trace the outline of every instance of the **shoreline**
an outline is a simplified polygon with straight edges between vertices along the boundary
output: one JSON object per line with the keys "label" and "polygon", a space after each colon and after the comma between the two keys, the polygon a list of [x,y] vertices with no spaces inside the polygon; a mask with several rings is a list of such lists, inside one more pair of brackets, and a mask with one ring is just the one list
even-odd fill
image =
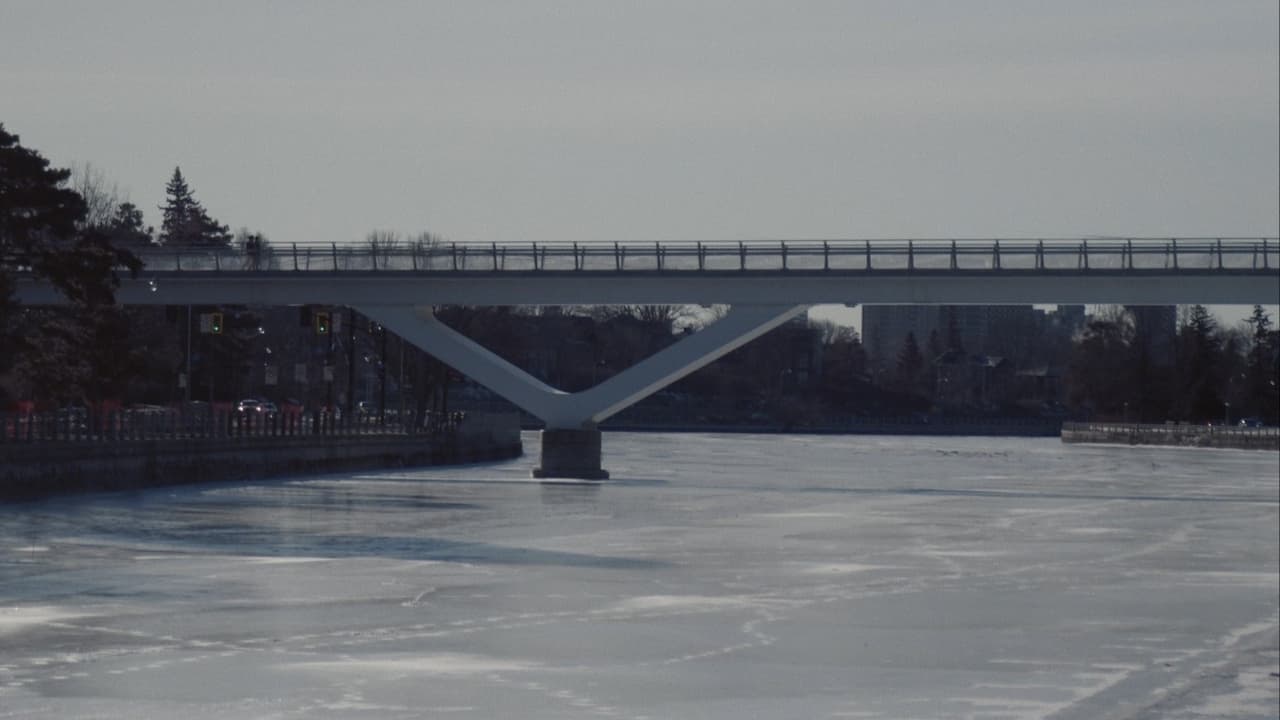
{"label": "shoreline", "polygon": [[1061,434],[1062,442],[1120,445],[1137,445],[1196,448],[1219,448],[1249,450],[1280,451],[1280,428],[1255,428],[1224,426],[1161,424],[1113,423],[1064,423]]}
{"label": "shoreline", "polygon": [[524,454],[523,442],[514,416],[490,417],[464,425],[448,436],[391,435],[352,436],[344,442],[329,436],[262,437],[199,439],[153,439],[116,442],[58,441],[0,446],[0,503],[36,500],[59,495],[137,490],[154,487],[278,478],[308,474],[393,468],[456,465],[516,458]]}

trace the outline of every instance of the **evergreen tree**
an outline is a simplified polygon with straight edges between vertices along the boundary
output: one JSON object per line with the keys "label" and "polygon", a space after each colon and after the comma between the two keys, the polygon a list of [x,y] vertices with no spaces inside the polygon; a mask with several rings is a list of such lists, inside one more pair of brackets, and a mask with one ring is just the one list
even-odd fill
{"label": "evergreen tree", "polygon": [[936,397],[938,381],[936,369],[936,365],[942,356],[946,352],[937,329],[932,329],[930,333],[926,344],[925,367],[927,371],[924,383],[930,397]]}
{"label": "evergreen tree", "polygon": [[221,248],[229,246],[232,238],[228,226],[218,223],[209,216],[203,206],[196,200],[178,166],[166,186],[166,204],[161,207],[163,218],[160,239],[161,244]]}
{"label": "evergreen tree", "polygon": [[[114,305],[114,292],[119,283],[115,271],[123,265],[135,273],[142,265],[135,255],[112,245],[109,238],[97,228],[85,228],[86,204],[79,194],[65,186],[71,174],[69,170],[49,168],[49,162],[38,153],[20,145],[19,138],[0,127],[0,373],[17,365],[20,371],[39,392],[64,394],[82,385],[92,370],[76,357],[111,354],[112,350],[89,341],[102,307]],[[13,274],[22,268],[51,283],[73,304],[71,308],[20,311],[12,295]]]}
{"label": "evergreen tree", "polygon": [[117,206],[115,213],[108,223],[106,231],[113,244],[119,247],[125,247],[146,248],[152,245],[153,228],[145,226],[141,209],[128,202],[123,202]]}
{"label": "evergreen tree", "polygon": [[956,306],[946,306],[944,311],[947,319],[947,350],[961,353],[965,352],[962,335],[959,329],[958,314]]}
{"label": "evergreen tree", "polygon": [[1087,408],[1104,418],[1119,419],[1123,417],[1126,404],[1134,400],[1128,365],[1131,354],[1132,334],[1131,327],[1120,318],[1114,319],[1095,318],[1089,323],[1072,348],[1066,379],[1068,402],[1074,406]]}
{"label": "evergreen tree", "polygon": [[7,133],[0,124],[0,257],[2,262],[28,265],[34,263],[39,255],[51,245],[74,238],[78,224],[85,216],[86,206],[82,198],[74,191],[64,186],[70,176],[70,170],[49,168],[49,161],[35,151],[21,147],[18,136]]}
{"label": "evergreen tree", "polygon": [[1224,408],[1218,386],[1218,367],[1221,344],[1216,323],[1204,305],[1195,305],[1189,310],[1186,319],[1179,332],[1179,370],[1181,378],[1181,414],[1184,419],[1198,421],[1209,421],[1222,417]]}
{"label": "evergreen tree", "polygon": [[0,124],[0,374],[9,369],[21,354],[31,349],[30,339],[20,326],[20,310],[14,294],[14,273],[21,269],[46,269],[43,258],[52,247],[70,240],[86,211],[85,203],[79,195],[63,186],[70,176],[70,170],[49,168],[49,162],[38,153],[20,145],[19,136],[8,133]]}
{"label": "evergreen tree", "polygon": [[941,338],[937,330],[933,328],[930,332],[927,343],[927,356],[926,360],[930,363],[936,362],[938,358],[944,354],[946,350],[943,346]]}
{"label": "evergreen tree", "polygon": [[924,364],[924,360],[913,332],[909,332],[904,340],[903,345],[897,357],[897,375],[900,388],[905,392],[913,393],[918,391],[920,375]]}
{"label": "evergreen tree", "polygon": [[163,216],[160,240],[161,244],[192,244],[192,237],[199,234],[194,222],[199,208],[179,168],[175,167],[174,173],[166,186],[166,204],[161,207]]}
{"label": "evergreen tree", "polygon": [[1246,362],[1246,385],[1252,406],[1247,409],[1272,425],[1280,420],[1280,354],[1280,346],[1276,342],[1277,334],[1272,329],[1272,320],[1260,305],[1255,305],[1247,322],[1251,329],[1251,343]]}

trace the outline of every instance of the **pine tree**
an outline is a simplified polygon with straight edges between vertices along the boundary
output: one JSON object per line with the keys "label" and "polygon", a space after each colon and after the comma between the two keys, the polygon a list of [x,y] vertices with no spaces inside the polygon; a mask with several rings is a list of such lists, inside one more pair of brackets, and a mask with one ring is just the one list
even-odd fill
{"label": "pine tree", "polygon": [[19,307],[13,293],[15,282],[13,275],[19,268],[45,268],[42,257],[53,248],[70,240],[86,213],[85,203],[77,193],[63,186],[71,175],[70,170],[49,168],[49,162],[38,153],[22,146],[18,136],[8,133],[0,123],[0,373],[6,371],[22,353],[31,350],[30,338],[19,326]]}
{"label": "pine tree", "polygon": [[944,354],[946,350],[943,346],[942,340],[936,328],[930,331],[927,343],[927,355],[926,360],[930,363],[936,362],[938,358]]}
{"label": "pine tree", "polygon": [[218,223],[209,216],[203,206],[196,200],[179,167],[175,167],[174,172],[166,186],[166,204],[161,207],[163,218],[160,239],[161,244],[201,247],[228,247],[232,237],[227,226]]}
{"label": "pine tree", "polygon": [[1247,322],[1251,328],[1251,346],[1247,355],[1246,374],[1246,384],[1252,406],[1250,410],[1270,423],[1277,423],[1280,406],[1280,348],[1275,345],[1276,334],[1272,329],[1272,321],[1261,305],[1255,305]]}
{"label": "pine tree", "polygon": [[1125,403],[1132,399],[1133,388],[1128,372],[1132,341],[1131,328],[1119,317],[1107,318],[1103,316],[1092,319],[1073,344],[1067,372],[1067,398],[1070,405],[1088,408],[1104,418],[1122,419]]}
{"label": "pine tree", "polygon": [[946,306],[944,311],[946,316],[947,324],[947,350],[963,353],[965,352],[962,335],[959,328],[958,311],[955,306]]}
{"label": "pine tree", "polygon": [[1179,367],[1182,379],[1182,415],[1188,420],[1209,421],[1222,416],[1223,406],[1218,391],[1218,366],[1221,344],[1216,323],[1206,308],[1201,305],[1194,305],[1190,310],[1180,332],[1179,342],[1181,353]]}
{"label": "pine tree", "polygon": [[119,247],[135,247],[144,248],[152,245],[152,228],[144,226],[143,214],[141,210],[131,203],[125,202],[118,205],[115,213],[107,226],[107,232],[113,244]]}
{"label": "pine tree", "polygon": [[166,186],[166,204],[161,207],[163,216],[160,240],[162,244],[193,244],[198,234],[198,228],[195,222],[199,208],[179,168],[175,167],[173,175]]}
{"label": "pine tree", "polygon": [[[0,125],[0,371],[16,365],[22,378],[41,380],[31,384],[36,392],[65,395],[85,385],[93,371],[82,359],[87,356],[110,354],[113,350],[91,342],[88,335],[105,308],[114,304],[114,292],[119,284],[115,269],[126,266],[136,274],[142,264],[134,255],[113,245],[108,236],[95,227],[84,227],[86,203],[78,193],[64,186],[72,174],[69,170],[50,168],[47,160],[34,151],[20,146],[18,137],[8,133]],[[12,295],[12,273],[23,267],[54,286],[73,304],[70,308],[19,311]]]}
{"label": "pine tree", "polygon": [[908,332],[897,358],[897,372],[900,386],[904,392],[917,392],[920,374],[925,362],[919,348],[918,343],[913,332]]}
{"label": "pine tree", "polygon": [[70,170],[49,168],[49,161],[36,152],[20,146],[18,136],[7,133],[0,124],[0,262],[30,262],[40,251],[59,241],[72,239],[86,212],[85,202],[76,192],[64,186],[70,176]]}

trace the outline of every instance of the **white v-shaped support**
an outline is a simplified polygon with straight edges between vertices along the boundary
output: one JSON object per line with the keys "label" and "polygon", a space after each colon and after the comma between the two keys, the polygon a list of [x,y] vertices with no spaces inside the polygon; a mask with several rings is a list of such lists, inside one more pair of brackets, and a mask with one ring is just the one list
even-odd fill
{"label": "white v-shaped support", "polygon": [[368,306],[356,309],[425,351],[542,420],[552,429],[593,428],[605,419],[789,320],[805,310],[806,305],[736,305],[722,318],[590,389],[574,393],[563,392],[542,382],[436,319],[429,307],[391,306]]}

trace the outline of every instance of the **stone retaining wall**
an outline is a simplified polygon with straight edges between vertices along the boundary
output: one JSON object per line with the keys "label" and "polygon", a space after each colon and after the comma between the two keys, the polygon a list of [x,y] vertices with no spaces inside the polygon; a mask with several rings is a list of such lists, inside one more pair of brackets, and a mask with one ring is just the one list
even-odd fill
{"label": "stone retaining wall", "polygon": [[212,440],[152,440],[103,443],[52,442],[5,446],[0,459],[0,501],[28,499],[63,493],[113,491],[167,485],[255,479],[293,475],[509,459],[523,454],[517,416],[470,417],[452,436],[408,435],[216,439]]}

